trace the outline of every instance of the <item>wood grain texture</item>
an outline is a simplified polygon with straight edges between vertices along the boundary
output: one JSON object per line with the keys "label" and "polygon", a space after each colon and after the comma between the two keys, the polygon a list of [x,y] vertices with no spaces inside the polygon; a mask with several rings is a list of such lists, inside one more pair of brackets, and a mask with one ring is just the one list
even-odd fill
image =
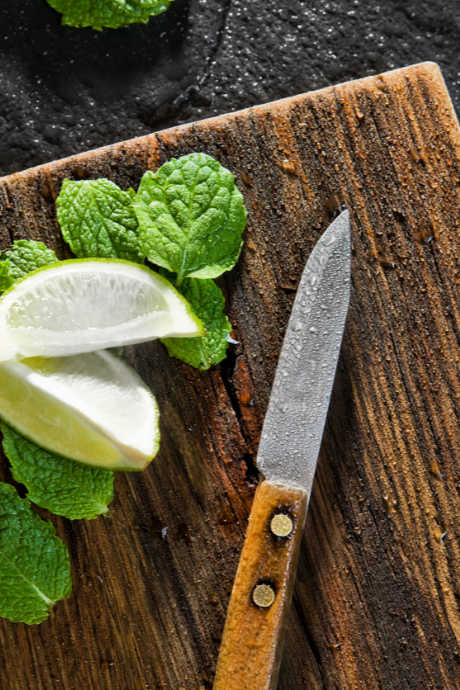
{"label": "wood grain texture", "polygon": [[[278,672],[284,638],[286,617],[289,612],[307,508],[307,495],[303,490],[279,486],[263,480],[256,491],[249,519],[248,528],[232,591],[219,654],[213,690],[239,690],[246,688],[253,690],[274,690],[277,686]],[[286,537],[275,537],[269,527],[274,515],[282,513],[288,514],[293,524],[292,532]],[[266,608],[257,607],[253,600],[254,588],[264,584],[269,586],[275,594],[274,603]]]}
{"label": "wood grain texture", "polygon": [[[127,142],[0,179],[0,246],[6,248],[15,237],[41,238],[65,257],[55,218],[54,204],[62,179],[106,176],[123,186],[136,186],[145,167],[155,168],[172,156],[198,150],[210,153],[235,172],[250,214],[244,250],[237,268],[222,279],[237,344],[223,365],[203,374],[169,358],[158,342],[130,349],[128,356],[158,397],[162,413],[162,449],[153,466],[141,475],[119,475],[111,517],[86,523],[56,520],[58,531],[72,550],[74,594],[39,628],[0,623],[0,687],[10,690],[163,690],[195,690],[211,688],[227,606],[257,479],[254,461],[274,371],[297,284],[306,259],[339,202],[346,202],[352,213],[353,281],[350,311],[301,552],[278,689],[453,690],[458,688],[459,584],[459,478],[460,365],[459,262],[460,134],[440,72],[434,64],[423,64]],[[2,478],[10,477],[3,461]]]}

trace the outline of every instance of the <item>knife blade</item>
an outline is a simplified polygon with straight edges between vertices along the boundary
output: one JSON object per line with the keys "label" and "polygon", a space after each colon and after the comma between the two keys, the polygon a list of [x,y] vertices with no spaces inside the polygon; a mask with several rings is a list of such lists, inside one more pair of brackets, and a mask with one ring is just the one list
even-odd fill
{"label": "knife blade", "polygon": [[258,451],[257,464],[267,479],[304,488],[310,493],[331,393],[349,301],[350,281],[350,236],[348,211],[343,211],[329,227],[316,244],[309,258],[300,281],[280,354]]}
{"label": "knife blade", "polygon": [[315,246],[306,264],[299,284],[280,355],[260,441],[257,462],[265,477],[256,492],[249,520],[248,528],[230,600],[213,686],[214,690],[274,690],[277,682],[286,614],[291,599],[304,524],[335,375],[348,308],[351,281],[350,222],[348,211],[343,211],[326,230]]}

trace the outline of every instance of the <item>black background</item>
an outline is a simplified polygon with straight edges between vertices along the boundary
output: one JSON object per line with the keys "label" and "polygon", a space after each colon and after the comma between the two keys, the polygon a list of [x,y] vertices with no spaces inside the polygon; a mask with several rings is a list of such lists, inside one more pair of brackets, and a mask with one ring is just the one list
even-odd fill
{"label": "black background", "polygon": [[2,0],[0,10],[0,174],[5,174],[60,157],[188,121],[303,92],[351,79],[426,60],[436,61],[442,69],[457,112],[460,108],[460,3],[456,0],[385,0],[374,2],[365,0],[176,0],[167,13],[153,19],[146,25],[136,25],[126,29],[98,32],[88,29],[74,29],[60,26],[60,16],[42,0]]}

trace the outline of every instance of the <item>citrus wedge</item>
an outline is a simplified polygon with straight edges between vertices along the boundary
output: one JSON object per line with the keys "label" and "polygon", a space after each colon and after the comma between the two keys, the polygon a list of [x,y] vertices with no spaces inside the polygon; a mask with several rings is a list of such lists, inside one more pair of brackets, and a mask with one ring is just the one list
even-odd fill
{"label": "citrus wedge", "polygon": [[142,342],[162,337],[192,337],[204,334],[201,322],[192,312],[187,302],[165,278],[143,266],[126,261],[103,259],[84,259],[64,261],[39,269],[16,283],[0,300],[0,362],[34,356],[53,357],[65,356]]}
{"label": "citrus wedge", "polygon": [[8,424],[40,446],[77,461],[108,469],[119,470],[143,470],[156,454],[159,444],[159,413],[155,398],[132,367],[109,352],[95,352],[72,357],[52,358],[35,358],[0,364],[0,417]]}

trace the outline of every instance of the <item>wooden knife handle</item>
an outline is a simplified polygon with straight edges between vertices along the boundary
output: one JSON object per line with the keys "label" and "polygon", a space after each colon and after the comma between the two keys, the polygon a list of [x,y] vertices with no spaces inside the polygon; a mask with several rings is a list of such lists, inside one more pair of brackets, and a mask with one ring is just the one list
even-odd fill
{"label": "wooden knife handle", "polygon": [[256,491],[246,536],[230,600],[217,666],[213,690],[274,690],[277,683],[284,621],[291,599],[307,508],[307,496],[304,491],[279,485],[264,481]]}

